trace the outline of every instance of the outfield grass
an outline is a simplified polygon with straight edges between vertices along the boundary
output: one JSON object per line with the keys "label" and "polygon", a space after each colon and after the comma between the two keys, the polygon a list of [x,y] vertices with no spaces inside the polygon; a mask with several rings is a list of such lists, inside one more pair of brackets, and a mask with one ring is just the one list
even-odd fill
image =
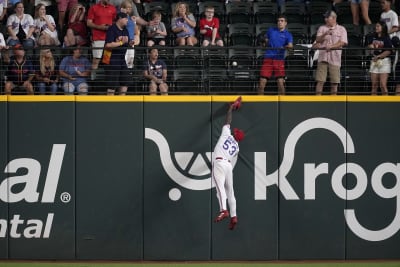
{"label": "outfield grass", "polygon": [[157,263],[151,262],[138,263],[120,262],[109,262],[105,263],[93,262],[65,262],[61,263],[56,261],[52,262],[7,262],[9,261],[4,262],[0,261],[0,267],[73,267],[124,267],[128,266],[133,267],[176,267],[184,267],[188,266],[203,267],[201,266],[210,267],[245,267],[249,266],[253,267],[255,266],[262,267],[260,266],[275,267],[293,267],[298,266],[303,267],[307,266],[314,267],[387,267],[400,267],[400,261],[394,262],[387,261],[377,262],[366,262],[362,261],[356,262],[328,262],[324,263],[318,262],[284,262],[280,263],[274,262],[269,263],[267,262],[252,262],[234,263],[220,262],[216,263],[214,262],[210,263],[204,262],[187,262],[169,263],[161,262]]}

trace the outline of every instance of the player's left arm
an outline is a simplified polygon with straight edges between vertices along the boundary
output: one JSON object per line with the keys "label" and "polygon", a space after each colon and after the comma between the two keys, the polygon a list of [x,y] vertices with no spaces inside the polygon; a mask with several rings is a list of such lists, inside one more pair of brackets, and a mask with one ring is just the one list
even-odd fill
{"label": "player's left arm", "polygon": [[225,124],[229,124],[230,125],[232,121],[232,115],[233,105],[231,105],[233,104],[229,105],[229,107],[226,117]]}

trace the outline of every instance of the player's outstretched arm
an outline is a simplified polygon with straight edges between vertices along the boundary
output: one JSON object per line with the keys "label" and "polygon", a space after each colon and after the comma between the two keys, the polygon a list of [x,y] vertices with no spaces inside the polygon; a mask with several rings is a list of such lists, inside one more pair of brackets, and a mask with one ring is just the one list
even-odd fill
{"label": "player's outstretched arm", "polygon": [[229,108],[227,112],[226,119],[225,123],[230,125],[232,121],[232,115],[233,105],[231,104],[230,103]]}

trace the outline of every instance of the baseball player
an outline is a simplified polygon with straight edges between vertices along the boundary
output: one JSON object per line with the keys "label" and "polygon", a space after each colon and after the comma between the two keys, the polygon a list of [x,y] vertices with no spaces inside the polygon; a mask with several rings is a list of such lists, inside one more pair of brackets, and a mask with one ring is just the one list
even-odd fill
{"label": "baseball player", "polygon": [[[218,202],[219,200],[220,211],[219,215],[215,218],[214,222],[219,222],[228,217],[231,216],[229,227],[230,231],[234,229],[237,223],[236,204],[236,200],[234,195],[233,182],[233,169],[237,161],[239,151],[239,147],[238,143],[244,138],[244,133],[241,129],[234,128],[232,136],[230,126],[232,119],[232,110],[237,110],[240,106],[240,102],[237,101],[230,105],[226,117],[225,125],[223,126],[221,135],[215,147],[213,154],[212,176],[215,182]],[[230,213],[227,209],[227,199],[229,205]]]}

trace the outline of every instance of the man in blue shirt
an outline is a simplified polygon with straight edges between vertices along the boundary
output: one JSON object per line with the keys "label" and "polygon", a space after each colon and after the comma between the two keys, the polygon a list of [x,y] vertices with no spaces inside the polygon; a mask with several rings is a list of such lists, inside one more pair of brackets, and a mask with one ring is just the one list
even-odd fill
{"label": "man in blue shirt", "polygon": [[264,89],[267,83],[267,80],[271,78],[273,74],[277,80],[278,90],[278,94],[285,94],[285,87],[284,83],[285,73],[285,55],[286,49],[290,49],[293,48],[293,39],[292,34],[288,32],[286,28],[287,24],[287,20],[285,16],[281,15],[277,19],[277,27],[273,27],[269,28],[265,36],[266,45],[268,49],[265,51],[263,63],[260,72],[260,77],[258,93],[260,95],[264,94]]}

